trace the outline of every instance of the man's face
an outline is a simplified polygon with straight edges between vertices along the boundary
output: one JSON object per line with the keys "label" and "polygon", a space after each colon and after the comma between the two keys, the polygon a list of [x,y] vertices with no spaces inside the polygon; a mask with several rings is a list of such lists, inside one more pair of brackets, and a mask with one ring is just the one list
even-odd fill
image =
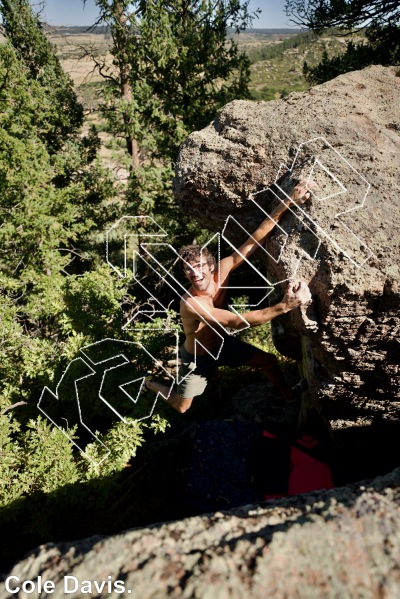
{"label": "man's face", "polygon": [[202,291],[206,291],[212,279],[213,267],[208,263],[204,260],[195,260],[184,264],[184,272],[187,279],[191,282],[192,286],[195,290]]}

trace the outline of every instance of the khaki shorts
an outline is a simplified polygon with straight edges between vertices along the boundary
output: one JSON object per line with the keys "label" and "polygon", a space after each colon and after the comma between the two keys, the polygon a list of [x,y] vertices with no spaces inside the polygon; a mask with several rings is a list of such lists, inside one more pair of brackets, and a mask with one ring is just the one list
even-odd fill
{"label": "khaki shorts", "polygon": [[224,336],[223,345],[216,360],[208,354],[197,356],[195,364],[195,356],[188,352],[183,345],[180,349],[181,357],[181,365],[179,371],[179,379],[183,381],[178,384],[178,392],[181,397],[186,399],[201,395],[204,391],[207,385],[209,380],[219,366],[227,366],[233,368],[246,364],[257,352],[257,348],[233,336],[228,335]]}

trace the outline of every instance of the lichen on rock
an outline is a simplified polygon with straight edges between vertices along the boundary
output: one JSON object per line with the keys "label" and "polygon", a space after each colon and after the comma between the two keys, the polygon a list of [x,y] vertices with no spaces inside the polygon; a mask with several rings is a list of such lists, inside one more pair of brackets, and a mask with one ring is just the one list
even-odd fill
{"label": "lichen on rock", "polygon": [[[201,599],[241,599],[248,596],[254,599],[308,599],[312,598],[337,599],[373,599],[377,597],[392,599],[400,595],[400,473],[399,468],[391,474],[377,479],[371,484],[366,483],[269,502],[259,505],[246,506],[227,512],[218,512],[130,531],[107,538],[94,537],[80,541],[42,546],[14,567],[6,576],[17,576],[21,580],[35,580],[38,575],[55,583],[54,599],[64,598],[64,578],[74,576],[79,583],[78,592],[68,593],[71,599],[87,596],[80,592],[81,581],[123,581],[125,592],[117,594],[103,593],[95,596],[142,597],[146,599],[186,598]],[[21,591],[17,597],[24,599],[30,595]],[[4,593],[5,599],[16,595]]]}

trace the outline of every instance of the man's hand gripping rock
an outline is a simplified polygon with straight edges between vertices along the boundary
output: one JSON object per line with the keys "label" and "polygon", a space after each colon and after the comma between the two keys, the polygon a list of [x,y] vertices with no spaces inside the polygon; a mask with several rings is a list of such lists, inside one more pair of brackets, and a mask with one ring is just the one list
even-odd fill
{"label": "man's hand gripping rock", "polygon": [[299,306],[311,304],[312,298],[311,293],[307,284],[303,281],[295,281],[291,280],[288,285],[283,299],[282,303],[286,305],[289,311]]}

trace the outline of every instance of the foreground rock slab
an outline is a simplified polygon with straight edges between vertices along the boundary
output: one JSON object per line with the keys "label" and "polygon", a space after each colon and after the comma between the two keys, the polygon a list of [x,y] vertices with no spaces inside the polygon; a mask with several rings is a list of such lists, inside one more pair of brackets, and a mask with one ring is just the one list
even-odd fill
{"label": "foreground rock slab", "polygon": [[[48,544],[37,549],[5,575],[33,581],[39,576],[54,583],[53,599],[65,597],[65,583],[71,591],[67,596],[74,598],[87,596],[88,584],[83,581],[91,581],[94,597],[140,597],[144,599],[186,598],[201,599],[241,599],[246,596],[255,599],[310,599],[314,597],[320,599],[394,599],[400,595],[400,468],[390,474],[367,483],[252,506],[129,531],[109,538],[94,537],[73,543]],[[95,592],[94,581],[99,585],[105,581],[122,592],[109,592],[106,584],[103,592]],[[21,591],[18,596],[22,599],[32,595]],[[9,598],[16,595],[2,591],[1,596]],[[122,581],[118,588],[113,586],[117,581]],[[15,588],[15,579],[10,583]]]}
{"label": "foreground rock slab", "polygon": [[282,199],[298,179],[313,179],[318,185],[310,202],[287,213],[258,255],[263,264],[267,280],[276,290],[269,296],[272,302],[277,301],[284,288],[282,282],[291,277],[301,278],[309,284],[314,300],[311,309],[295,311],[275,324],[276,345],[280,351],[299,359],[303,373],[309,379],[311,403],[320,405],[333,427],[359,425],[398,420],[400,407],[399,373],[400,291],[399,279],[400,245],[400,68],[372,66],[364,70],[349,73],[303,93],[295,93],[280,101],[258,102],[236,101],[228,104],[208,127],[189,136],[182,146],[176,168],[175,193],[183,210],[213,232],[222,232],[232,252]]}

